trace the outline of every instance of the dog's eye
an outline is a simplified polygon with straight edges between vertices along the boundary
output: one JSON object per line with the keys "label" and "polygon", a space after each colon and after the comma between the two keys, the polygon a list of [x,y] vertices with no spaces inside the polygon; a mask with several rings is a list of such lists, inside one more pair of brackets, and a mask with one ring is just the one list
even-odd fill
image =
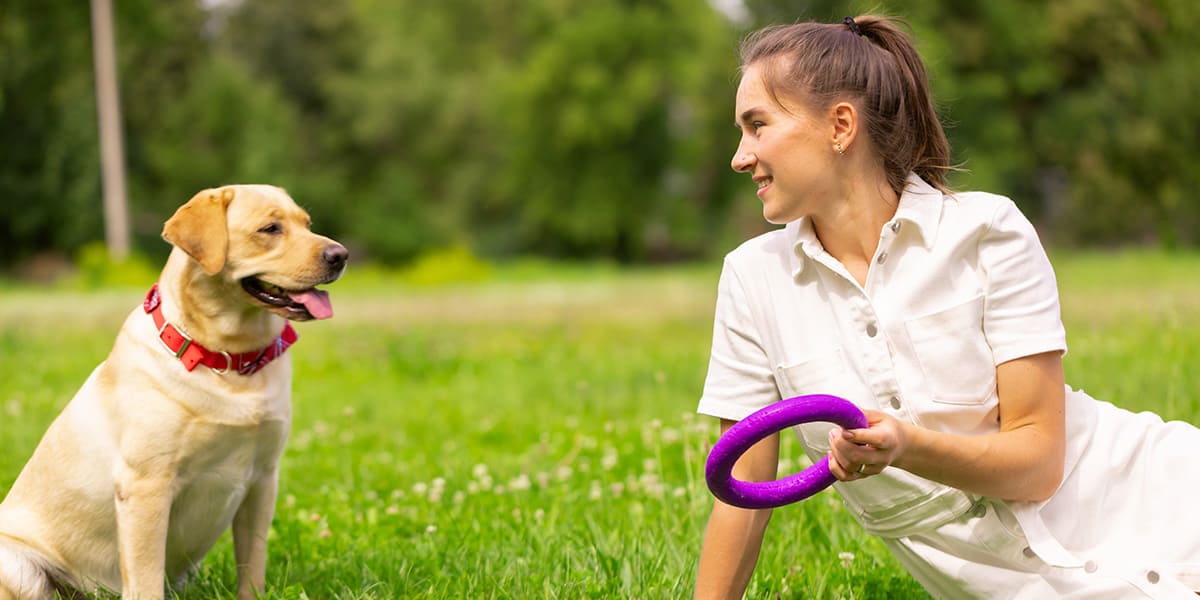
{"label": "dog's eye", "polygon": [[272,234],[278,234],[282,232],[281,226],[277,223],[271,223],[263,227],[258,230],[259,233]]}

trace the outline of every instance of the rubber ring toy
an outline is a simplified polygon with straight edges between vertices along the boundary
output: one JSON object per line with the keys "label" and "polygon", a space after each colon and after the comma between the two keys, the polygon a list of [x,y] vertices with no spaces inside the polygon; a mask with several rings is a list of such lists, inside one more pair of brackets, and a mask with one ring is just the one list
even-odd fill
{"label": "rubber ring toy", "polygon": [[860,409],[852,403],[838,396],[815,394],[795,397],[777,402],[758,410],[732,426],[718,440],[708,455],[705,473],[708,486],[715,497],[728,504],[749,509],[773,508],[803,500],[832,485],[836,480],[829,467],[829,457],[825,456],[807,469],[778,480],[765,482],[748,482],[733,478],[732,469],[737,460],[754,444],[771,434],[798,424],[819,421],[831,422],[848,429],[859,429],[868,427],[867,419]]}

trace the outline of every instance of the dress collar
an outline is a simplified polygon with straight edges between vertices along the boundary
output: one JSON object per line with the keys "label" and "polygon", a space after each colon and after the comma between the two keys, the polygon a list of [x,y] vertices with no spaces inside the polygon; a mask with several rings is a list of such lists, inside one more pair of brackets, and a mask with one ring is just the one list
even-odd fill
{"label": "dress collar", "polygon": [[[897,235],[903,230],[912,229],[923,247],[928,248],[932,246],[941,214],[944,195],[913,172],[908,177],[895,214],[886,224],[881,236],[892,234]],[[787,224],[788,237],[794,240],[792,247],[795,258],[793,262],[793,277],[799,277],[809,260],[815,260],[825,252],[821,243],[817,237],[810,217],[806,216]]]}

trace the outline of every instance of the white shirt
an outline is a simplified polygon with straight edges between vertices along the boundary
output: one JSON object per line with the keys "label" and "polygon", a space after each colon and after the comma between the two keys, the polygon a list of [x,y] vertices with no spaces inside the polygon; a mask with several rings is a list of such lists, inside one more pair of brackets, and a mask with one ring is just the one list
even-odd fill
{"label": "white shirt", "polygon": [[[967,435],[993,432],[999,429],[996,365],[1029,354],[1066,349],[1054,274],[1032,226],[1009,199],[986,193],[943,194],[912,174],[893,219],[884,227],[863,287],[820,244],[807,217],[749,241],[727,255],[719,285],[711,361],[698,412],[734,421],[783,398],[818,393],[839,395],[864,408],[878,410],[929,429]],[[852,510],[871,532],[885,535],[971,505],[968,495],[894,468],[882,475],[838,487]],[[828,424],[818,423],[799,427],[806,450],[815,459],[828,451]]]}
{"label": "white shirt", "polygon": [[[969,436],[999,431],[996,366],[1019,357],[1067,349],[1054,273],[1033,227],[1008,198],[980,192],[945,195],[911,174],[893,219],[885,225],[863,287],[821,246],[807,217],[746,242],[726,256],[718,288],[711,360],[698,412],[735,421],[782,398],[811,394],[832,394],[932,430]],[[1180,525],[1175,505],[1148,491],[1146,486],[1184,486],[1177,494],[1181,499],[1200,495],[1200,461],[1187,461],[1193,477],[1178,472],[1181,460],[1160,461],[1175,467],[1175,474],[1137,466],[1115,471],[1113,457],[1118,450],[1131,466],[1149,462],[1137,458],[1149,448],[1158,456],[1188,456],[1200,445],[1200,429],[1132,414],[1068,388],[1066,396],[1067,441],[1064,482],[1056,496],[1045,503],[1008,503],[980,497],[891,467],[865,480],[834,484],[852,514],[869,532],[878,535],[932,594],[949,597],[1040,597],[1048,589],[1068,589],[1107,598],[1106,584],[1125,590],[1183,593],[1200,584],[1200,519],[1191,517],[1183,545],[1158,554],[1147,547],[1146,540],[1165,540]],[[828,423],[809,423],[795,429],[813,461],[828,452]],[[1005,539],[989,545],[996,562],[977,562],[979,539]],[[1014,519],[1020,535],[1007,536],[1009,524]],[[1094,532],[1121,531],[1108,537]]]}

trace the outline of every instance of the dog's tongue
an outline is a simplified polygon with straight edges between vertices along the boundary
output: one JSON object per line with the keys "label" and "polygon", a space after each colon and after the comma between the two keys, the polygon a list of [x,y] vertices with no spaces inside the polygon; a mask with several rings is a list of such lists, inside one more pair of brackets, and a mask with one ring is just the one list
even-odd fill
{"label": "dog's tongue", "polygon": [[311,289],[303,292],[295,293],[289,295],[292,300],[305,306],[314,319],[326,319],[333,316],[333,309],[327,292],[315,289]]}

